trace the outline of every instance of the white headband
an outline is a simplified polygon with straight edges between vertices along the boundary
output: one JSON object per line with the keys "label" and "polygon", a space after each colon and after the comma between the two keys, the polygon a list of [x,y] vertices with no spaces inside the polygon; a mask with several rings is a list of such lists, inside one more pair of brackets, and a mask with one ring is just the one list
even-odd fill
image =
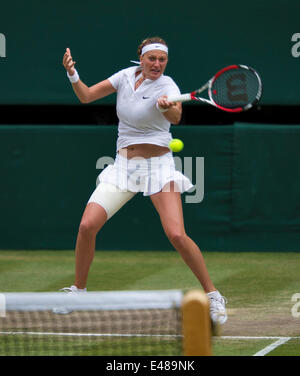
{"label": "white headband", "polygon": [[160,50],[166,52],[168,55],[168,47],[162,44],[158,43],[152,43],[154,44],[149,44],[143,47],[141,53],[141,55],[143,55],[147,52],[153,50]]}

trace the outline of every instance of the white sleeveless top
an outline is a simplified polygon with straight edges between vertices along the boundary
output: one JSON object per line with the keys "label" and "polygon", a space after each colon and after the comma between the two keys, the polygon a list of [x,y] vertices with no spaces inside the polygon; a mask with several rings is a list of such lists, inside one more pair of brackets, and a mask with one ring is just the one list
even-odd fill
{"label": "white sleeveless top", "polygon": [[170,123],[156,107],[156,103],[158,98],[163,95],[180,94],[180,90],[174,81],[168,76],[162,75],[156,80],[145,79],[135,91],[136,73],[141,67],[129,67],[118,72],[108,78],[113,87],[117,90],[117,115],[119,119],[117,146],[117,150],[133,144],[140,144],[145,143],[158,145],[167,147],[172,137],[170,131]]}

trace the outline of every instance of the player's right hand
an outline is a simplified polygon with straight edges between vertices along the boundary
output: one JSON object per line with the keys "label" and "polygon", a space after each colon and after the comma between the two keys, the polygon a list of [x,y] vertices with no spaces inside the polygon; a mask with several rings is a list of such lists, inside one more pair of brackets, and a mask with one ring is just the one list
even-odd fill
{"label": "player's right hand", "polygon": [[63,57],[63,63],[62,63],[65,68],[68,72],[70,76],[74,75],[75,71],[74,65],[75,67],[76,62],[74,62],[72,58],[70,49],[68,48],[66,48],[66,51]]}

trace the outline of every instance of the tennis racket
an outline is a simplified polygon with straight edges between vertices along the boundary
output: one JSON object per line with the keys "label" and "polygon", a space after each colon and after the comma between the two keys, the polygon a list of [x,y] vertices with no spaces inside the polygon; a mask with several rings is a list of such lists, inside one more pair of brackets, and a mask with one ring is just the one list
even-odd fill
{"label": "tennis racket", "polygon": [[[210,104],[222,110],[229,112],[241,112],[249,109],[255,105],[260,100],[262,93],[262,85],[260,77],[254,69],[244,65],[231,65],[222,69],[218,72],[204,85],[200,88],[190,93],[178,95],[171,95],[168,97],[168,101],[173,102],[182,102],[194,100]],[[209,99],[204,98],[197,96],[202,92],[208,88],[208,93]]]}

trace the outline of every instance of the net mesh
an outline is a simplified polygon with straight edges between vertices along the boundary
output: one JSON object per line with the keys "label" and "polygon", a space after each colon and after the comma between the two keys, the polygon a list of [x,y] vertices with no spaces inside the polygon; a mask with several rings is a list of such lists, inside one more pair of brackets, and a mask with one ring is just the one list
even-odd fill
{"label": "net mesh", "polygon": [[42,293],[31,294],[32,300],[25,294],[6,295],[6,305],[5,316],[0,318],[0,355],[32,356],[45,355],[73,355],[138,356],[161,355],[165,356],[182,355],[181,302],[181,292],[164,292],[141,292],[136,295],[132,292],[127,294],[121,293],[78,294],[75,298],[61,293],[51,294],[47,297]]}
{"label": "net mesh", "polygon": [[261,94],[261,89],[260,80],[256,72],[248,68],[238,67],[238,68],[226,70],[213,81],[210,92],[211,97],[216,104],[222,107],[232,109],[249,105],[256,103],[259,99]]}

